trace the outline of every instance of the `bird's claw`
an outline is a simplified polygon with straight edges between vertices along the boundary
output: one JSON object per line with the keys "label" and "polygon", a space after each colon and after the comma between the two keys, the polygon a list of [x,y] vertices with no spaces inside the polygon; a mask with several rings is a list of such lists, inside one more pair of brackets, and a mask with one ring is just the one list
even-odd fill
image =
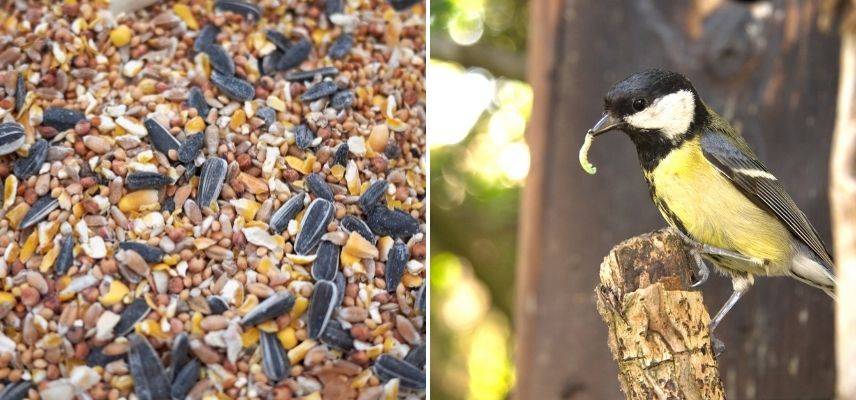
{"label": "bird's claw", "polygon": [[693,256],[697,265],[698,271],[698,278],[695,282],[691,284],[691,288],[697,288],[703,285],[708,279],[710,274],[710,270],[698,251],[693,251]]}
{"label": "bird's claw", "polygon": [[723,341],[715,337],[716,336],[711,335],[711,341],[713,353],[714,357],[717,358],[722,354],[724,353],[725,349],[725,345]]}

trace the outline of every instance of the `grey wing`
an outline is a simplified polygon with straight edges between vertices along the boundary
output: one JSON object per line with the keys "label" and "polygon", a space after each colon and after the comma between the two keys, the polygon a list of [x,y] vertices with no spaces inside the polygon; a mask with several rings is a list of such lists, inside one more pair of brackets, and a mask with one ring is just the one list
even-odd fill
{"label": "grey wing", "polygon": [[828,272],[832,274],[833,263],[830,253],[805,215],[797,206],[789,195],[773,175],[767,170],[765,166],[752,155],[742,151],[728,136],[715,132],[705,132],[701,138],[701,146],[704,157],[736,185],[744,195],[782,221],[792,234],[806,245],[824,265]]}

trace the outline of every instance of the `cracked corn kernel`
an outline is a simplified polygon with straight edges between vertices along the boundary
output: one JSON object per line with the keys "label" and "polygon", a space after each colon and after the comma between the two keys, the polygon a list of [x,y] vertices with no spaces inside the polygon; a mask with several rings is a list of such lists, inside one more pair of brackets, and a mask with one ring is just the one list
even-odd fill
{"label": "cracked corn kernel", "polygon": [[272,95],[267,98],[266,103],[269,106],[275,110],[280,112],[284,112],[286,110],[286,106],[284,102],[282,100],[275,96]]}
{"label": "cracked corn kernel", "polygon": [[132,35],[132,30],[126,25],[120,25],[112,30],[110,33],[110,39],[113,45],[117,47],[122,47],[130,43]]}
{"label": "cracked corn kernel", "polygon": [[293,306],[289,314],[290,314],[291,320],[295,322],[303,315],[308,308],[309,304],[309,300],[304,297],[297,297]]}
{"label": "cracked corn kernel", "polygon": [[137,190],[139,191],[132,192],[122,197],[119,202],[119,209],[124,212],[138,211],[142,209],[146,209],[159,204],[159,196],[157,190]]}
{"label": "cracked corn kernel", "polygon": [[100,297],[100,302],[105,306],[109,307],[119,303],[130,291],[128,287],[120,281],[114,279],[110,284],[109,291],[105,294]]}
{"label": "cracked corn kernel", "polygon": [[285,349],[289,350],[293,348],[297,345],[297,339],[295,329],[291,327],[287,327],[277,333],[278,338]]}
{"label": "cracked corn kernel", "polygon": [[310,339],[307,339],[302,342],[293,348],[289,350],[287,354],[292,366],[302,361],[308,351],[315,347],[318,343],[314,340]]}
{"label": "cracked corn kernel", "polygon": [[205,129],[205,123],[202,117],[196,116],[196,117],[189,119],[185,125],[185,129],[186,133],[190,134],[194,133],[201,132]]}
{"label": "cracked corn kernel", "polygon": [[183,21],[184,21],[188,28],[195,30],[199,30],[199,25],[190,8],[190,7],[184,4],[174,4],[173,9],[174,13]]}

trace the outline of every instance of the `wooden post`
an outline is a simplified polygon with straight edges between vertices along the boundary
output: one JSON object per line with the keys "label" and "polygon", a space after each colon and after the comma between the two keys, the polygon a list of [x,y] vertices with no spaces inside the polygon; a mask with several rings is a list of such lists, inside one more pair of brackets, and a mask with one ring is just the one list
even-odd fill
{"label": "wooden post", "polygon": [[680,237],[670,230],[661,230],[632,238],[614,247],[600,266],[600,285],[596,287],[597,308],[609,332],[609,347],[618,366],[618,376],[621,388],[627,399],[666,399],[717,400],[725,397],[716,359],[712,351],[709,328],[710,317],[703,303],[701,292],[688,290],[694,262],[687,253]]}

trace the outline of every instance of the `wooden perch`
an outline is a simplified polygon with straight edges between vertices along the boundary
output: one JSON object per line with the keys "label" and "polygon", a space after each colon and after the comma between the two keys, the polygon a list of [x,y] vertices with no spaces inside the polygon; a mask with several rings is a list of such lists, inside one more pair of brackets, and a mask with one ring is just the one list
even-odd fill
{"label": "wooden perch", "polygon": [[670,230],[660,230],[632,238],[616,246],[604,260],[600,268],[600,285],[596,288],[597,308],[609,331],[609,346],[614,359],[618,364],[620,386],[628,399],[724,399],[724,393],[717,362],[713,354],[708,326],[711,319],[703,304],[701,292],[689,290],[694,264],[680,237]]}

